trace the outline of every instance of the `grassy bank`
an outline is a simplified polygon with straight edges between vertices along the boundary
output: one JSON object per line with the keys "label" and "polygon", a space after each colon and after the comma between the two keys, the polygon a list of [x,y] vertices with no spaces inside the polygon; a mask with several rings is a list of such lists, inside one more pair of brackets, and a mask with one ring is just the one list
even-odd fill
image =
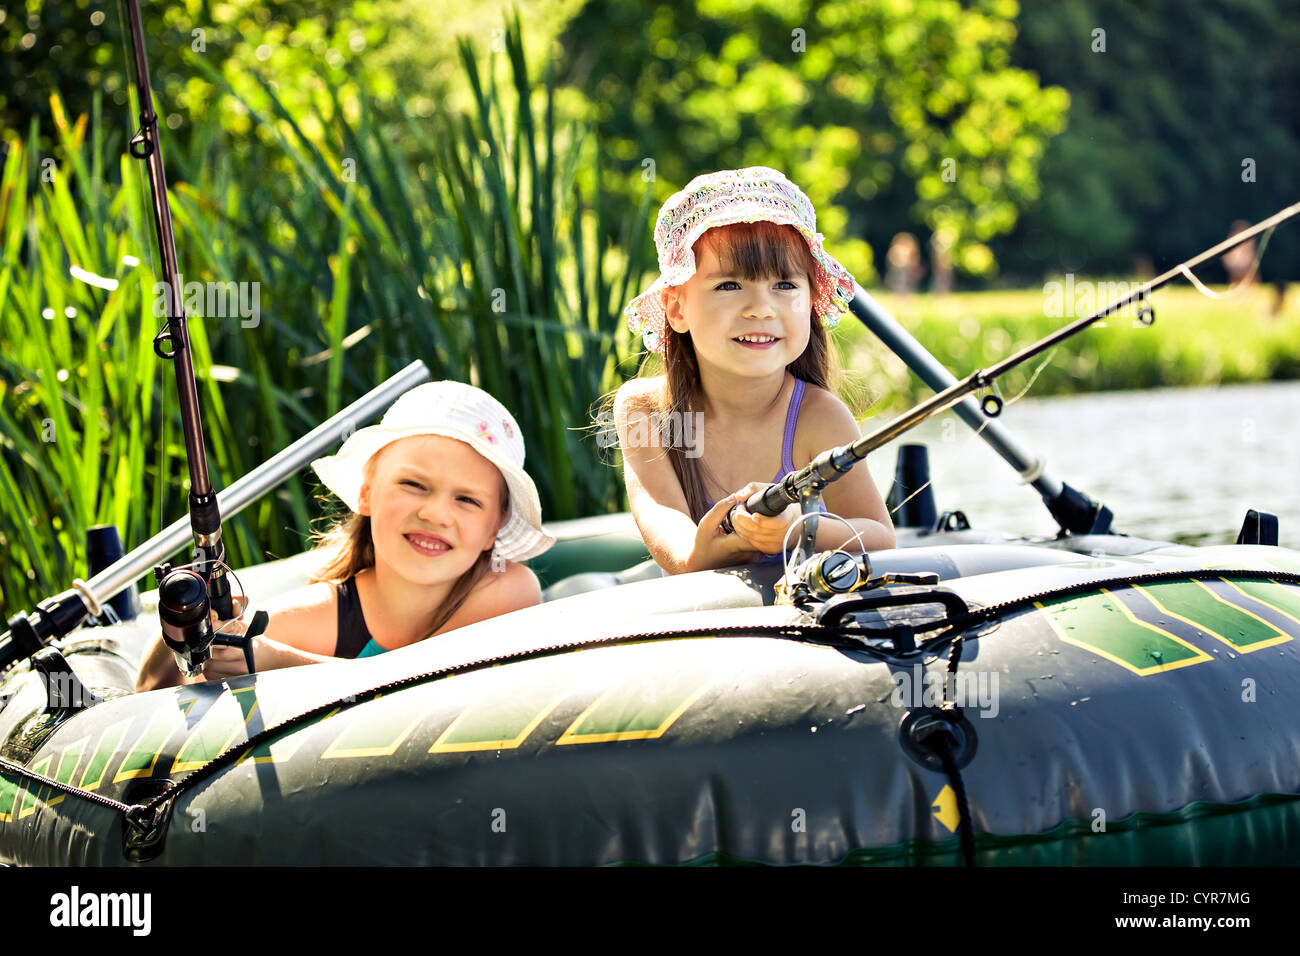
{"label": "grassy bank", "polygon": [[[1150,328],[1139,325],[1133,312],[1109,318],[1005,376],[1000,389],[1006,396],[1018,394],[1036,373],[1030,396],[1163,386],[1196,386],[1300,378],[1300,289],[1291,288],[1279,315],[1271,315],[1275,294],[1271,287],[1254,287],[1230,298],[1212,300],[1189,286],[1175,284],[1157,291],[1152,298],[1156,320]],[[945,297],[876,295],[877,300],[958,378],[1001,359],[1087,313],[1087,308],[1074,315],[1041,289],[953,294]],[[931,394],[899,360],[877,343],[853,316],[844,317],[839,335],[845,369],[860,410],[872,402],[885,409],[901,408]],[[1097,308],[1107,304],[1111,297],[1098,295]]]}

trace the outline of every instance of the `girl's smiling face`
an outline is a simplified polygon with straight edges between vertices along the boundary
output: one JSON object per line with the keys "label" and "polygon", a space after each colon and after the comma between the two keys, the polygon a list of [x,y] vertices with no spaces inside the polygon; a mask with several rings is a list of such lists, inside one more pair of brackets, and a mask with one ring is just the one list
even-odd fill
{"label": "girl's smiling face", "polygon": [[802,355],[810,339],[811,289],[809,275],[795,269],[782,269],[759,276],[744,276],[742,268],[725,268],[706,233],[696,248],[696,271],[685,284],[667,290],[667,321],[678,334],[689,332],[699,360],[741,376],[764,376],[783,369]]}
{"label": "girl's smiling face", "polygon": [[358,513],[369,516],[377,565],[382,562],[412,583],[429,585],[451,583],[471,568],[482,552],[490,549],[503,522],[507,496],[504,479],[499,470],[464,442],[442,436],[424,435],[402,439],[385,446],[369,461],[358,504]]}

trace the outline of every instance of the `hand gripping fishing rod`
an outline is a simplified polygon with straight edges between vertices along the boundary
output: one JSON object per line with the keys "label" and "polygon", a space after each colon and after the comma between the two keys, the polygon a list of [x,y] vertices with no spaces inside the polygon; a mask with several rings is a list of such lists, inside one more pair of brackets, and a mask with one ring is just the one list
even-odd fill
{"label": "hand gripping fishing rod", "polygon": [[[126,0],[133,49],[137,91],[140,102],[140,128],[127,147],[133,156],[147,163],[168,319],[166,327],[154,338],[154,349],[159,358],[174,362],[187,462],[190,476],[189,511],[196,560],[191,566],[174,568],[166,561],[155,569],[159,590],[159,610],[164,640],[175,654],[179,668],[187,677],[196,675],[210,656],[210,644],[229,642],[213,634],[209,611],[214,608],[222,621],[234,617],[230,585],[226,571],[219,502],[209,480],[204,439],[177,260],[158,129],[158,117],[154,110],[138,0]],[[266,614],[258,614],[243,637],[232,639],[243,648],[249,671],[253,672],[252,639],[266,627]]]}
{"label": "hand gripping fishing rod", "polygon": [[[790,503],[799,502],[805,514],[816,511],[822,489],[842,476],[867,455],[933,416],[962,402],[968,395],[987,388],[1002,375],[1135,301],[1139,302],[1139,319],[1145,326],[1154,323],[1154,311],[1147,300],[1149,294],[1175,278],[1270,229],[1300,213],[1300,202],[1281,210],[1270,217],[1181,263],[1105,307],[1062,328],[992,366],[978,370],[934,395],[875,431],[850,444],[823,452],[802,469],[752,495],[743,505],[751,514],[778,516]],[[816,530],[816,516],[809,516],[804,521],[799,550],[805,556],[811,553]],[[988,418],[996,417],[1002,410],[1002,399],[992,392],[986,392],[979,405]],[[721,526],[726,533],[731,533],[731,515],[739,505],[734,505]]]}

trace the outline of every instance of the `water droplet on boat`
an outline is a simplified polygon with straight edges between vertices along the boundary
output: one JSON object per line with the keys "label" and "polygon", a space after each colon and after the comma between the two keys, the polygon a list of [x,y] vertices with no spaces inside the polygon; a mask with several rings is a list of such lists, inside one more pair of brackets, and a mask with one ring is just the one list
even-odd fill
{"label": "water droplet on boat", "polygon": [[851,715],[866,708],[866,704],[860,704],[846,711],[846,715]]}
{"label": "water droplet on boat", "polygon": [[818,729],[816,725],[815,725],[811,727],[811,731],[812,733],[816,733]]}

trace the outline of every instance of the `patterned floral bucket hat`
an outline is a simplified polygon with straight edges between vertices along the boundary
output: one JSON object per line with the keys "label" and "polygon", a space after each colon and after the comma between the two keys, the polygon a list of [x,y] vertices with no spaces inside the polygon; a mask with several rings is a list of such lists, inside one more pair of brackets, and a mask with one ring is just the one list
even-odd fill
{"label": "patterned floral bucket hat", "polygon": [[734,223],[767,221],[796,228],[808,244],[815,263],[811,308],[827,328],[833,328],[855,294],[854,277],[823,249],[824,236],[816,231],[816,213],[809,198],[779,171],[759,166],[734,170],[724,170],[696,177],[682,190],[669,197],[659,213],[654,232],[661,274],[653,284],[626,306],[623,313],[633,334],[640,334],[648,350],[662,353],[666,318],[664,296],[666,289],[686,283],[698,268],[692,246],[709,229]]}
{"label": "patterned floral bucket hat", "polygon": [[418,435],[436,435],[463,441],[501,471],[509,492],[509,516],[499,531],[495,544],[496,555],[505,560],[523,560],[541,554],[554,544],[554,539],[542,529],[540,501],[534,483],[523,468],[525,454],[523,438],[516,420],[496,399],[477,387],[453,381],[428,382],[406,392],[390,407],[379,424],[363,428],[348,436],[337,454],[314,460],[312,466],[324,484],[352,510],[357,512],[364,468],[371,457],[391,442]]}

